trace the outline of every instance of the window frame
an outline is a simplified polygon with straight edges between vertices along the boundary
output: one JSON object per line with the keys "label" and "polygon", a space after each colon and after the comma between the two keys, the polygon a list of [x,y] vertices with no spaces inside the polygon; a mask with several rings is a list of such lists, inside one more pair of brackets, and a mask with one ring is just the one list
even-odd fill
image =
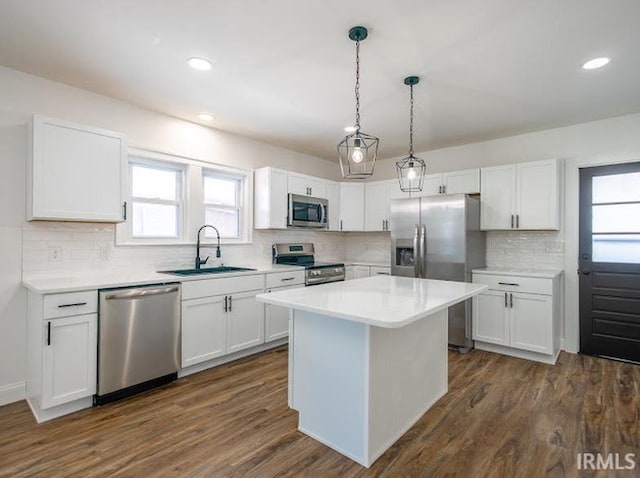
{"label": "window frame", "polygon": [[[135,156],[130,156],[127,164],[129,180],[127,186],[128,209],[127,214],[133,218],[133,206],[134,202],[149,204],[164,205],[173,205],[177,207],[176,224],[176,236],[135,236],[133,230],[133,221],[127,221],[129,237],[136,242],[143,241],[150,241],[154,242],[161,241],[178,241],[183,239],[185,228],[185,176],[186,172],[183,166],[173,163]],[[150,169],[162,170],[176,172],[179,174],[175,184],[175,200],[155,199],[133,196],[133,179],[132,170],[134,166],[146,167]]]}
{"label": "window frame", "polygon": [[[207,208],[211,207],[217,209],[233,211],[237,211],[238,215],[238,236],[233,237],[229,236],[223,237],[221,234],[221,242],[223,239],[232,241],[241,239],[243,234],[242,228],[243,220],[243,203],[242,199],[243,183],[243,175],[232,174],[227,171],[222,171],[212,168],[202,168],[202,175],[203,197],[203,213],[202,215],[203,225],[206,221],[206,214]],[[230,180],[236,181],[234,206],[230,206],[222,204],[206,202],[204,190],[206,177]],[[210,239],[213,237],[206,234],[205,235]]]}
{"label": "window frame", "polygon": [[[134,148],[129,148],[126,165],[123,169],[122,186],[122,196],[127,203],[127,220],[116,225],[116,246],[159,245],[196,245],[198,229],[204,224],[206,205],[204,201],[204,175],[225,176],[239,180],[239,186],[237,191],[239,214],[239,238],[221,238],[221,244],[252,244],[253,210],[253,171],[249,169],[240,169],[205,161],[158,152]],[[132,237],[132,204],[131,163],[148,164],[182,171],[179,189],[181,193],[181,207],[179,207],[179,237],[175,238],[158,237],[148,238]],[[203,243],[217,242],[217,238],[205,237],[200,237]]]}

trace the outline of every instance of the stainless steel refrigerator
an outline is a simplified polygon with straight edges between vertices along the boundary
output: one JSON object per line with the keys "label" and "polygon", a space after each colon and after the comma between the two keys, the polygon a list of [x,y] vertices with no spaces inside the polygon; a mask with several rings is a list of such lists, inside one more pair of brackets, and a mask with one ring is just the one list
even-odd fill
{"label": "stainless steel refrigerator", "polygon": [[[391,237],[391,275],[456,281],[471,282],[472,278],[471,273],[472,269],[485,266],[485,234],[480,229],[480,202],[478,197],[461,194],[417,198],[392,200],[390,225]],[[471,328],[471,299],[449,308],[449,345],[464,353],[473,347]]]}

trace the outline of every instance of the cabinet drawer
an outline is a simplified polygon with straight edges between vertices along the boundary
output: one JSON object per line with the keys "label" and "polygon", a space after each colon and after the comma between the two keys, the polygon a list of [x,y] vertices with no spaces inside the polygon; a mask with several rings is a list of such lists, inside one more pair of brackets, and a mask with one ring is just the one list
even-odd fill
{"label": "cabinet drawer", "polygon": [[270,273],[266,275],[266,288],[270,288],[293,285],[303,284],[305,279],[305,274],[303,270],[293,270],[295,271],[290,271],[274,273]]}
{"label": "cabinet drawer", "polygon": [[72,316],[95,313],[97,312],[98,295],[96,290],[89,291],[55,294],[45,295],[43,301],[43,315],[44,319]]}
{"label": "cabinet drawer", "polygon": [[182,283],[182,299],[185,300],[227,294],[256,290],[263,290],[264,286],[264,274],[256,274],[254,275],[241,275],[232,277],[213,279],[186,281]]}
{"label": "cabinet drawer", "polygon": [[473,274],[473,282],[488,285],[490,289],[514,292],[521,292],[539,294],[552,295],[553,287],[553,280],[548,278],[539,278],[502,275]]}
{"label": "cabinet drawer", "polygon": [[390,275],[390,267],[371,266],[370,269],[370,276],[381,275]]}

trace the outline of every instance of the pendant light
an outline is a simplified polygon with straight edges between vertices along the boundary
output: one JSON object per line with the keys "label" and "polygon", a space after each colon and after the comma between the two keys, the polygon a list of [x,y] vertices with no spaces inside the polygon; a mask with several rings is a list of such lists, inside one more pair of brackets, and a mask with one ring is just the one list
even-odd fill
{"label": "pendant light", "polygon": [[349,30],[349,38],[356,42],[356,80],[355,87],[356,109],[356,115],[354,129],[353,133],[346,136],[343,141],[338,144],[337,149],[341,167],[343,178],[350,179],[362,179],[371,176],[373,173],[378,150],[379,138],[364,133],[360,129],[360,79],[359,58],[360,42],[367,38],[368,32],[366,28],[361,26],[355,26]]}
{"label": "pendant light", "polygon": [[401,190],[404,192],[415,192],[422,191],[423,187],[424,178],[426,171],[426,165],[423,160],[414,156],[413,149],[413,121],[414,101],[413,88],[419,81],[419,77],[415,76],[409,76],[404,79],[404,84],[410,87],[410,120],[409,137],[410,141],[409,150],[409,155],[403,159],[396,162],[396,167]]}

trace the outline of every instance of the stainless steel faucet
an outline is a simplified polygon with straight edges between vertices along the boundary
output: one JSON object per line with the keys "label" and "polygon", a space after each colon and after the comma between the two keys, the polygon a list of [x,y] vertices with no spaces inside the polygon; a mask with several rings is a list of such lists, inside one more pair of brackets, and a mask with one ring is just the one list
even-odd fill
{"label": "stainless steel faucet", "polygon": [[211,225],[205,224],[198,231],[197,238],[197,242],[195,264],[195,269],[200,269],[202,264],[206,264],[210,256],[203,260],[200,257],[200,245],[201,247],[200,239],[201,231],[206,228],[212,228],[216,232],[217,236],[217,241],[216,258],[221,258],[220,241],[220,236],[219,232],[216,227]]}

